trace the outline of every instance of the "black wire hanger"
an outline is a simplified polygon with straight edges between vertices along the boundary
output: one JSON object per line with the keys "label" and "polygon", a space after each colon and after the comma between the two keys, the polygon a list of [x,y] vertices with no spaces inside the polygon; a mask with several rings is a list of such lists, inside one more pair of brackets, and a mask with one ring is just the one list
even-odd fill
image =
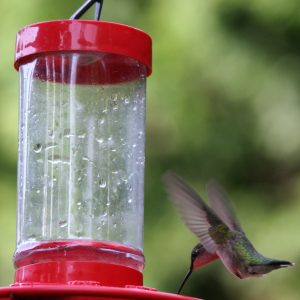
{"label": "black wire hanger", "polygon": [[95,3],[95,20],[100,20],[100,18],[104,0],[87,0],[70,18],[70,20],[73,20],[80,19],[84,13],[85,14]]}

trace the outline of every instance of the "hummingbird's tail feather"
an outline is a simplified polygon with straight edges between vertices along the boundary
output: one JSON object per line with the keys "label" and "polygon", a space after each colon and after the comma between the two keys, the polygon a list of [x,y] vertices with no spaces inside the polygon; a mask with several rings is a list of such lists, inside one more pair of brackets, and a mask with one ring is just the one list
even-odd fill
{"label": "hummingbird's tail feather", "polygon": [[179,295],[188,278],[189,278],[192,273],[193,269],[192,268],[192,266],[186,274],[177,292],[178,296]]}

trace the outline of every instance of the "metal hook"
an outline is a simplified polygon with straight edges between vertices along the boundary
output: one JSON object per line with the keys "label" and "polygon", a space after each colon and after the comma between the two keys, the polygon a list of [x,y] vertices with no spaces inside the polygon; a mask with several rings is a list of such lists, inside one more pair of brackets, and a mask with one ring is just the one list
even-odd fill
{"label": "metal hook", "polygon": [[83,13],[84,15],[96,2],[95,15],[95,20],[100,20],[100,18],[104,0],[88,0],[69,18],[72,20],[78,19],[82,17]]}

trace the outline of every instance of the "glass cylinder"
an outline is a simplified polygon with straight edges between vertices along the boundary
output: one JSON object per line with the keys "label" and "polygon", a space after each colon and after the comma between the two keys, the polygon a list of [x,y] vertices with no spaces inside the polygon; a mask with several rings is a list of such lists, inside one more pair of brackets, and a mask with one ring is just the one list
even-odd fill
{"label": "glass cylinder", "polygon": [[[88,46],[82,52],[71,45],[69,51],[39,52],[19,63],[20,81],[18,191],[17,244],[15,256],[15,264],[17,268],[50,260],[81,260],[111,262],[118,264],[124,264],[139,271],[143,270],[143,211],[144,169],[146,77],[150,74],[147,65],[133,54],[125,55],[114,49],[110,52],[94,48],[90,52]],[[77,31],[73,28],[71,34],[76,35]]]}

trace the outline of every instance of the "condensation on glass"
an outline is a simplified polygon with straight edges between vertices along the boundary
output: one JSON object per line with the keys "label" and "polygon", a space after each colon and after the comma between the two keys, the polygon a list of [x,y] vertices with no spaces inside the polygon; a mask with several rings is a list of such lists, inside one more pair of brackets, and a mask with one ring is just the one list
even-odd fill
{"label": "condensation on glass", "polygon": [[28,251],[41,243],[65,241],[100,241],[118,243],[142,252],[143,246],[143,213],[145,121],[145,103],[146,67],[132,58],[104,53],[87,54],[74,52],[72,53],[40,56],[27,63],[20,66],[20,82],[21,86],[20,99],[18,191],[18,212],[16,260],[23,251]]}

